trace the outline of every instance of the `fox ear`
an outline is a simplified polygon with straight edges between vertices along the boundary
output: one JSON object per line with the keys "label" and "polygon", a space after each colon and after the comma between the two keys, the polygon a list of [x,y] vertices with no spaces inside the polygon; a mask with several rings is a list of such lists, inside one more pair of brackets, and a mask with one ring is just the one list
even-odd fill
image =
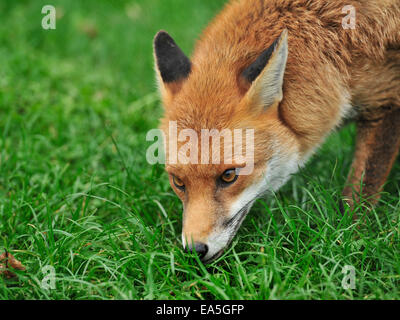
{"label": "fox ear", "polygon": [[187,78],[191,71],[191,63],[189,59],[178,46],[170,35],[164,31],[159,31],[155,37],[154,42],[154,54],[156,63],[155,66],[157,73],[159,84],[162,90],[165,89],[174,93],[179,89],[183,79]]}
{"label": "fox ear", "polygon": [[285,29],[280,36],[275,40],[273,44],[258,57],[256,61],[243,71],[242,76],[246,81],[252,83],[246,95],[252,104],[258,105],[264,110],[270,106],[277,104],[283,99],[282,87],[288,54],[288,31]]}

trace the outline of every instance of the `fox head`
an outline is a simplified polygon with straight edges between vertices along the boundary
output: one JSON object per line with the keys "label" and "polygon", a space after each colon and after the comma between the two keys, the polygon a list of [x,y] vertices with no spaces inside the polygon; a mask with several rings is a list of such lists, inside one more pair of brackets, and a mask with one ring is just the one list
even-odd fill
{"label": "fox head", "polygon": [[[288,56],[288,34],[286,29],[259,55],[239,53],[232,50],[220,53],[217,48],[210,47],[206,50],[196,51],[191,61],[166,32],[161,31],[155,36],[154,45],[155,67],[160,92],[165,111],[161,124],[166,140],[166,171],[168,172],[171,186],[183,203],[183,227],[182,236],[183,246],[187,249],[196,251],[204,263],[210,262],[220,256],[231,241],[254,202],[259,197],[282,186],[297,169],[299,164],[299,146],[292,132],[280,117],[279,106],[283,98],[284,77]],[[239,139],[228,139],[224,134],[224,145],[211,143],[212,137],[204,134],[204,130],[227,133],[231,132],[252,130],[254,139],[244,139],[249,136],[244,133]],[[251,150],[245,156],[237,157],[236,144],[242,144],[241,149]],[[201,138],[206,140],[206,145],[216,147],[212,151],[204,150]],[[216,161],[210,159],[216,152],[221,154]],[[167,145],[177,139],[175,149]],[[171,132],[171,123],[176,127],[176,133]],[[188,129],[197,137],[193,138],[187,133]],[[229,161],[225,161],[227,155],[233,155]],[[193,154],[187,156],[192,150],[198,150]],[[176,162],[177,158],[186,160]]]}

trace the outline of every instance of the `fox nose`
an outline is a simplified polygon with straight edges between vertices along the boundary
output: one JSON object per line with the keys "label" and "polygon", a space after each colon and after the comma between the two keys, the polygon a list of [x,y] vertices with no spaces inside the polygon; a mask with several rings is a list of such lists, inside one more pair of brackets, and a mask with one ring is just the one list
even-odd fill
{"label": "fox nose", "polygon": [[[208,247],[206,244],[198,242],[195,242],[194,245],[194,251],[196,252],[200,259],[201,259],[206,256],[206,255],[208,251]],[[187,252],[193,252],[193,245],[191,244],[189,244],[187,248]]]}

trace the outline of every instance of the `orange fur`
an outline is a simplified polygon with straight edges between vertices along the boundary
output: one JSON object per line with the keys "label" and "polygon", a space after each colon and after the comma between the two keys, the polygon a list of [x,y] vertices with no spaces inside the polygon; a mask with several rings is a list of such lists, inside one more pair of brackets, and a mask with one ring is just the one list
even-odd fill
{"label": "orange fur", "polygon": [[[400,0],[238,0],[230,2],[206,29],[197,43],[192,58],[192,69],[187,79],[174,84],[162,85],[162,91],[165,113],[161,126],[167,132],[168,121],[177,121],[179,128],[191,128],[199,132],[205,128],[213,129],[254,128],[256,140],[255,151],[255,172],[251,177],[245,177],[229,190],[219,191],[212,184],[225,167],[213,165],[193,165],[179,166],[174,172],[181,175],[190,188],[187,195],[180,195],[185,204],[185,215],[193,215],[185,218],[184,233],[204,239],[235,198],[244,190],[259,180],[262,174],[260,166],[267,161],[273,147],[272,137],[285,142],[284,149],[287,154],[298,151],[301,158],[305,159],[323,142],[325,137],[341,124],[346,117],[358,113],[357,119],[366,118],[371,120],[384,114],[389,104],[392,110],[400,107]],[[248,94],[251,85],[239,76],[284,30],[288,29],[288,45],[289,51],[283,86],[283,99],[262,113]],[[358,182],[365,167],[373,144],[363,143],[364,139],[371,139],[372,133],[365,134],[361,131],[355,161]],[[348,31],[342,27],[342,8],[350,4],[356,8],[356,28]],[[382,145],[381,150],[390,152],[388,164],[392,163],[398,149]],[[388,169],[375,182],[378,186],[371,191],[376,192],[385,179]]]}

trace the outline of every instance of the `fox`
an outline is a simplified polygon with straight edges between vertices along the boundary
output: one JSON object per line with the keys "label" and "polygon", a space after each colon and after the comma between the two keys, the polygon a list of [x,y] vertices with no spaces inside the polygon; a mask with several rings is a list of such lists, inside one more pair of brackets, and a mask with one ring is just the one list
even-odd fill
{"label": "fox", "polygon": [[[156,76],[164,114],[160,121],[160,128],[168,141],[170,133],[168,127],[171,122],[177,123],[178,132],[189,128],[200,135],[203,129],[217,130],[252,129],[254,133],[254,166],[250,174],[240,175],[243,163],[233,161],[229,163],[185,163],[165,161],[165,168],[172,188],[183,203],[182,226],[182,245],[185,250],[196,253],[203,263],[209,263],[220,257],[231,242],[256,199],[278,190],[311,158],[329,135],[349,122],[356,122],[356,139],[354,157],[341,198],[342,210],[352,210],[363,196],[374,206],[379,200],[382,189],[394,163],[400,147],[400,0],[233,0],[228,2],[207,27],[196,42],[191,58],[187,56],[168,33],[162,29],[156,34],[153,43]],[[353,15],[354,25],[343,24],[350,11]],[[194,141],[178,141],[178,146],[188,143],[194,146],[200,142]],[[222,153],[227,150],[220,146]]]}

